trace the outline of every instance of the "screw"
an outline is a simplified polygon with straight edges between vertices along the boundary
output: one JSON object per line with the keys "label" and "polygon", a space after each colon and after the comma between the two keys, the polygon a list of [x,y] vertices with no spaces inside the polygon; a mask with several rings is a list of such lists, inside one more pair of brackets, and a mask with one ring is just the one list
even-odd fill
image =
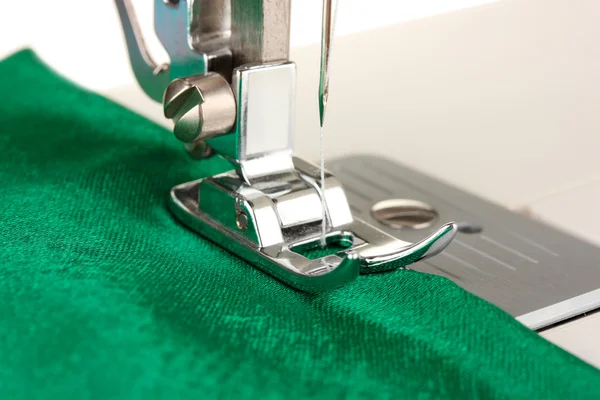
{"label": "screw", "polygon": [[238,198],[237,198],[235,203],[236,217],[236,222],[237,226],[240,230],[244,230],[248,228],[248,217],[243,207],[242,199]]}
{"label": "screw", "polygon": [[236,222],[238,229],[243,230],[247,229],[248,227],[248,219],[247,215],[243,212],[238,212],[236,216]]}
{"label": "screw", "polygon": [[174,133],[177,138],[186,144],[195,143],[230,132],[235,123],[236,113],[236,106],[233,93],[227,81],[219,74],[213,72],[205,74],[176,79],[169,84],[165,92],[163,105],[165,117],[174,120]]}
{"label": "screw", "polygon": [[213,153],[212,149],[206,142],[202,141],[195,141],[197,142],[185,143],[185,149],[191,159],[197,160],[206,158],[210,157]]}

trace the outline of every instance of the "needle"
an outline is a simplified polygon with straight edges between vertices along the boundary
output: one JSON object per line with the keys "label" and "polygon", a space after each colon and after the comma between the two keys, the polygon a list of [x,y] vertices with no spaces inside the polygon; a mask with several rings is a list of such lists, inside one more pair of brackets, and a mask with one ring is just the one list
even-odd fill
{"label": "needle", "polygon": [[335,14],[337,7],[337,0],[323,0],[322,24],[321,41],[321,60],[320,73],[319,96],[320,125],[323,127],[329,92],[329,71],[332,40],[334,35],[335,21]]}
{"label": "needle", "polygon": [[323,131],[324,119],[328,98],[329,90],[329,72],[332,41],[334,34],[335,16],[337,4],[337,0],[323,0],[322,24],[321,41],[321,60],[320,71],[319,94],[320,135],[320,177],[321,185],[322,227],[320,242],[322,248],[326,248],[327,218],[325,195],[325,171],[324,148],[324,135]]}

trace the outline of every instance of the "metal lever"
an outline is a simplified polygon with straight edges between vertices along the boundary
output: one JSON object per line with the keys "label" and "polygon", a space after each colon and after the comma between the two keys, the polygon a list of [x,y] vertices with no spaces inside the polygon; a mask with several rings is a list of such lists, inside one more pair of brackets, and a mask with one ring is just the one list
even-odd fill
{"label": "metal lever", "polygon": [[231,34],[230,24],[231,18],[229,0],[154,0],[155,29],[158,37],[170,57],[170,63],[159,64],[153,58],[147,46],[131,0],[115,0],[128,49],[131,65],[139,85],[149,97],[162,104],[165,88],[175,79],[205,73],[211,70],[218,71],[230,69],[232,56],[228,46]]}
{"label": "metal lever", "polygon": [[147,47],[134,9],[131,0],[114,0],[118,11],[128,50],[131,65],[136,78],[140,86],[149,97],[158,102],[161,102],[164,91],[167,86],[172,79],[171,78],[168,64],[158,64],[152,57]]}

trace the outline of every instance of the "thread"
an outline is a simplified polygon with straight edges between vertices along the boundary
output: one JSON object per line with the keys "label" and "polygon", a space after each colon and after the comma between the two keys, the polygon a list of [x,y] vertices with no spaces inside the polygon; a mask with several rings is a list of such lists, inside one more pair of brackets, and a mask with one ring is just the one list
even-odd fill
{"label": "thread", "polygon": [[326,245],[326,240],[327,218],[326,208],[325,191],[325,168],[324,145],[324,134],[323,125],[320,128],[320,164],[321,196],[322,215],[321,234],[321,238],[320,243],[323,249]]}

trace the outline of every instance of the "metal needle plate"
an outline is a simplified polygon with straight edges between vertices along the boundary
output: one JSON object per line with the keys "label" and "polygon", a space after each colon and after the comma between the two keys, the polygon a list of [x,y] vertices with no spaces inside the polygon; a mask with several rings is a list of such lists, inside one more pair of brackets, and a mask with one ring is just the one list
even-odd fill
{"label": "metal needle plate", "polygon": [[423,229],[395,229],[379,222],[372,213],[372,206],[380,201],[397,198],[412,199],[431,205],[439,215],[440,220],[456,220],[460,231],[447,249],[437,257],[415,264],[412,269],[447,277],[465,289],[505,310],[530,328],[537,330],[596,309],[600,307],[600,249],[588,243],[435,180],[394,162],[371,156],[356,156],[332,161],[328,167],[338,178],[344,187],[354,215],[394,236],[409,240],[420,237],[434,229],[435,224]]}

